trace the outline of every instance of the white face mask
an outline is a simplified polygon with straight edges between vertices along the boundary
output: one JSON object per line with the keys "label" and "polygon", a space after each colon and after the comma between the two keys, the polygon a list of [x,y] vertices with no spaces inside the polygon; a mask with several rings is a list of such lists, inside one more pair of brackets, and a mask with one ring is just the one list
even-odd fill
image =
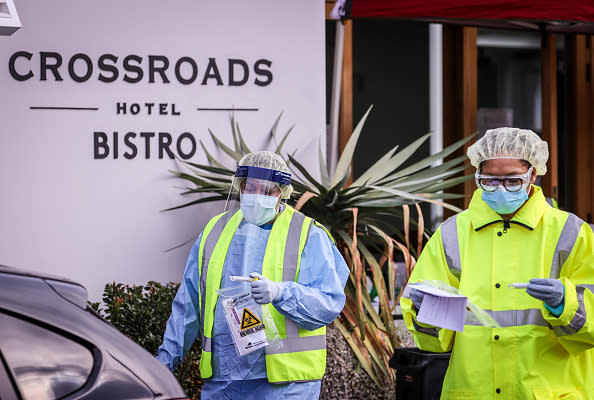
{"label": "white face mask", "polygon": [[277,211],[276,208],[279,198],[280,197],[267,195],[246,193],[241,195],[240,206],[243,215],[247,222],[260,226],[274,219]]}

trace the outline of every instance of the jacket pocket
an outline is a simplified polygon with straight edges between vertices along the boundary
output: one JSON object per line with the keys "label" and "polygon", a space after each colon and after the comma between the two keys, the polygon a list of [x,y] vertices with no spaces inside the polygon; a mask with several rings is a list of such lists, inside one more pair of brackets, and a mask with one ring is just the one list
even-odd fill
{"label": "jacket pocket", "polygon": [[586,398],[581,390],[575,387],[549,388],[537,387],[533,389],[534,400],[586,400]]}
{"label": "jacket pocket", "polygon": [[474,392],[468,391],[450,390],[448,391],[447,392],[447,396],[443,397],[442,395],[442,398],[448,400],[474,400],[475,398]]}

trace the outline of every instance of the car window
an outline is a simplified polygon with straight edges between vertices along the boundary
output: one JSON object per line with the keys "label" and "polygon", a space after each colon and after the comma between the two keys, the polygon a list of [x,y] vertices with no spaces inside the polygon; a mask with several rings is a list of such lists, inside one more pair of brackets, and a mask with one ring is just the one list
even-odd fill
{"label": "car window", "polygon": [[42,400],[59,398],[75,391],[84,385],[93,367],[93,356],[89,349],[78,343],[57,333],[23,320],[0,312],[0,350],[18,385],[24,399]]}

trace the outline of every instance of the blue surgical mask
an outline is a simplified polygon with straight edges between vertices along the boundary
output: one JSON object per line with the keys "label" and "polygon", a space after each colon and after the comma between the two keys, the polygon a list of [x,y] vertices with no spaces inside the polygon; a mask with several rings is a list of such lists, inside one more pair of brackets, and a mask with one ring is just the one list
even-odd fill
{"label": "blue surgical mask", "polygon": [[241,195],[240,206],[243,215],[247,222],[251,223],[258,226],[262,225],[274,219],[276,212],[276,208],[279,197],[259,194],[254,194],[246,193]]}
{"label": "blue surgical mask", "polygon": [[490,208],[499,214],[505,215],[513,213],[519,209],[526,201],[529,197],[524,184],[521,189],[515,192],[510,192],[501,186],[500,186],[493,192],[482,191],[482,200],[486,202]]}

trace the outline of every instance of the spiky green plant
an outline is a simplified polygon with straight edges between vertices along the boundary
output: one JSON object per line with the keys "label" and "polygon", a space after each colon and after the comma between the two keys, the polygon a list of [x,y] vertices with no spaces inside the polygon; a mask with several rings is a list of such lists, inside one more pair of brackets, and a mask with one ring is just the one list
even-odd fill
{"label": "spiky green plant", "polygon": [[[292,154],[282,154],[282,148],[293,127],[281,136],[276,132],[282,113],[275,121],[270,131],[270,140],[276,144],[275,152],[285,158],[293,173],[292,180],[294,191],[288,203],[326,226],[337,240],[337,244],[351,271],[345,290],[347,300],[341,316],[334,323],[342,333],[359,360],[363,368],[378,386],[393,384],[395,376],[388,364],[395,348],[401,345],[392,316],[401,294],[396,288],[397,265],[395,261],[396,252],[401,252],[406,264],[406,281],[421,250],[424,236],[428,236],[424,225],[424,221],[419,202],[436,203],[455,211],[461,211],[443,201],[462,196],[442,191],[467,180],[470,176],[460,176],[464,169],[465,156],[455,158],[437,166],[433,165],[462,146],[469,138],[460,141],[431,156],[410,165],[402,167],[428,138],[430,134],[423,136],[399,151],[396,145],[349,185],[353,155],[366,119],[371,110],[371,106],[354,130],[340,157],[335,170],[329,175],[320,145],[319,167],[321,179],[317,180]],[[169,210],[227,198],[234,171],[217,160],[200,142],[210,165],[182,161],[188,172],[170,171],[189,184],[181,194],[185,196],[198,194],[202,196]],[[216,146],[236,161],[250,151],[236,121],[231,119],[234,148],[227,146],[209,130]],[[366,280],[368,269],[378,294],[379,312],[374,308]],[[413,250],[410,238],[411,225],[417,232],[417,246]],[[410,209],[411,204],[417,209],[417,219],[411,218]]]}

